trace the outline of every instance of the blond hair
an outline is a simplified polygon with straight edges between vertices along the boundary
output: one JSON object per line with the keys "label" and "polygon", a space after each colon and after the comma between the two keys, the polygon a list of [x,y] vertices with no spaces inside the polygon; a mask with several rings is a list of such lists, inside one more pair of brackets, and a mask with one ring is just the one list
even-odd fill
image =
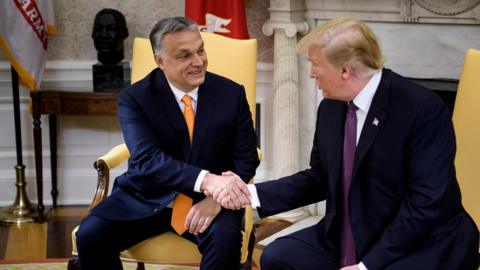
{"label": "blond hair", "polygon": [[383,58],[377,38],[371,29],[364,23],[355,19],[347,17],[342,17],[327,21],[323,24],[315,29],[299,41],[297,45],[297,51],[305,54],[311,46],[319,46],[328,62],[337,67],[342,67],[346,65],[350,65],[356,70],[358,77],[367,77],[383,67]]}

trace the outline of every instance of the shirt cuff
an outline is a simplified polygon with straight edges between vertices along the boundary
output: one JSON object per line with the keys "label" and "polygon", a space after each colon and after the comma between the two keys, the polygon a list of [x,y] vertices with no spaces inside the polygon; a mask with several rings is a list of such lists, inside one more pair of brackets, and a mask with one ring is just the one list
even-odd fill
{"label": "shirt cuff", "polygon": [[210,171],[204,170],[202,170],[199,174],[196,180],[194,187],[194,191],[200,193],[202,193],[201,192],[200,188],[203,181],[204,181],[206,174]]}
{"label": "shirt cuff", "polygon": [[257,208],[261,207],[259,198],[257,193],[256,186],[253,184],[248,184],[247,187],[251,195],[251,207],[253,208]]}
{"label": "shirt cuff", "polygon": [[360,262],[358,265],[359,270],[368,270],[368,268],[362,263],[364,262]]}

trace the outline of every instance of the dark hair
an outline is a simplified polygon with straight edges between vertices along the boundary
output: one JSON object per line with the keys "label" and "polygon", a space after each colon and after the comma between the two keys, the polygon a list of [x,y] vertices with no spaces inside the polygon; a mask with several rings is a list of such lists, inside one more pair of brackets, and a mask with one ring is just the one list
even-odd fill
{"label": "dark hair", "polygon": [[198,26],[195,22],[190,19],[183,17],[173,17],[169,18],[166,18],[159,21],[153,28],[149,36],[153,52],[156,54],[163,54],[163,44],[162,44],[165,34],[183,31],[183,30],[198,31]]}

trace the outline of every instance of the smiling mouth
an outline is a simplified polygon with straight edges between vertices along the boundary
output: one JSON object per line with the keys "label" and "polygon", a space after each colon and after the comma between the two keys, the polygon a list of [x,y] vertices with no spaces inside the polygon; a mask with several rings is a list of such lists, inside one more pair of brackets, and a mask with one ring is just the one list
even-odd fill
{"label": "smiling mouth", "polygon": [[190,71],[189,74],[194,75],[198,75],[204,73],[204,70],[202,69],[197,69],[199,70]]}

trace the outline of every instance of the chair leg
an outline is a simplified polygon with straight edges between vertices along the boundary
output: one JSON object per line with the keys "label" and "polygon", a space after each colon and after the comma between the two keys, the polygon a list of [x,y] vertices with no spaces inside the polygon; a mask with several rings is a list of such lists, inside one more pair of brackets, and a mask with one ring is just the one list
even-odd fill
{"label": "chair leg", "polygon": [[137,266],[136,270],[145,270],[145,264],[142,262],[137,262]]}
{"label": "chair leg", "polygon": [[74,256],[69,259],[67,269],[70,270],[80,270],[80,264],[78,256]]}
{"label": "chair leg", "polygon": [[252,268],[252,264],[253,260],[252,259],[255,242],[256,241],[255,236],[255,227],[253,226],[250,236],[248,246],[248,254],[246,262],[241,264],[240,266],[240,270],[251,270]]}
{"label": "chair leg", "polygon": [[246,263],[241,264],[239,270],[252,270],[252,260],[250,259],[245,262]]}

